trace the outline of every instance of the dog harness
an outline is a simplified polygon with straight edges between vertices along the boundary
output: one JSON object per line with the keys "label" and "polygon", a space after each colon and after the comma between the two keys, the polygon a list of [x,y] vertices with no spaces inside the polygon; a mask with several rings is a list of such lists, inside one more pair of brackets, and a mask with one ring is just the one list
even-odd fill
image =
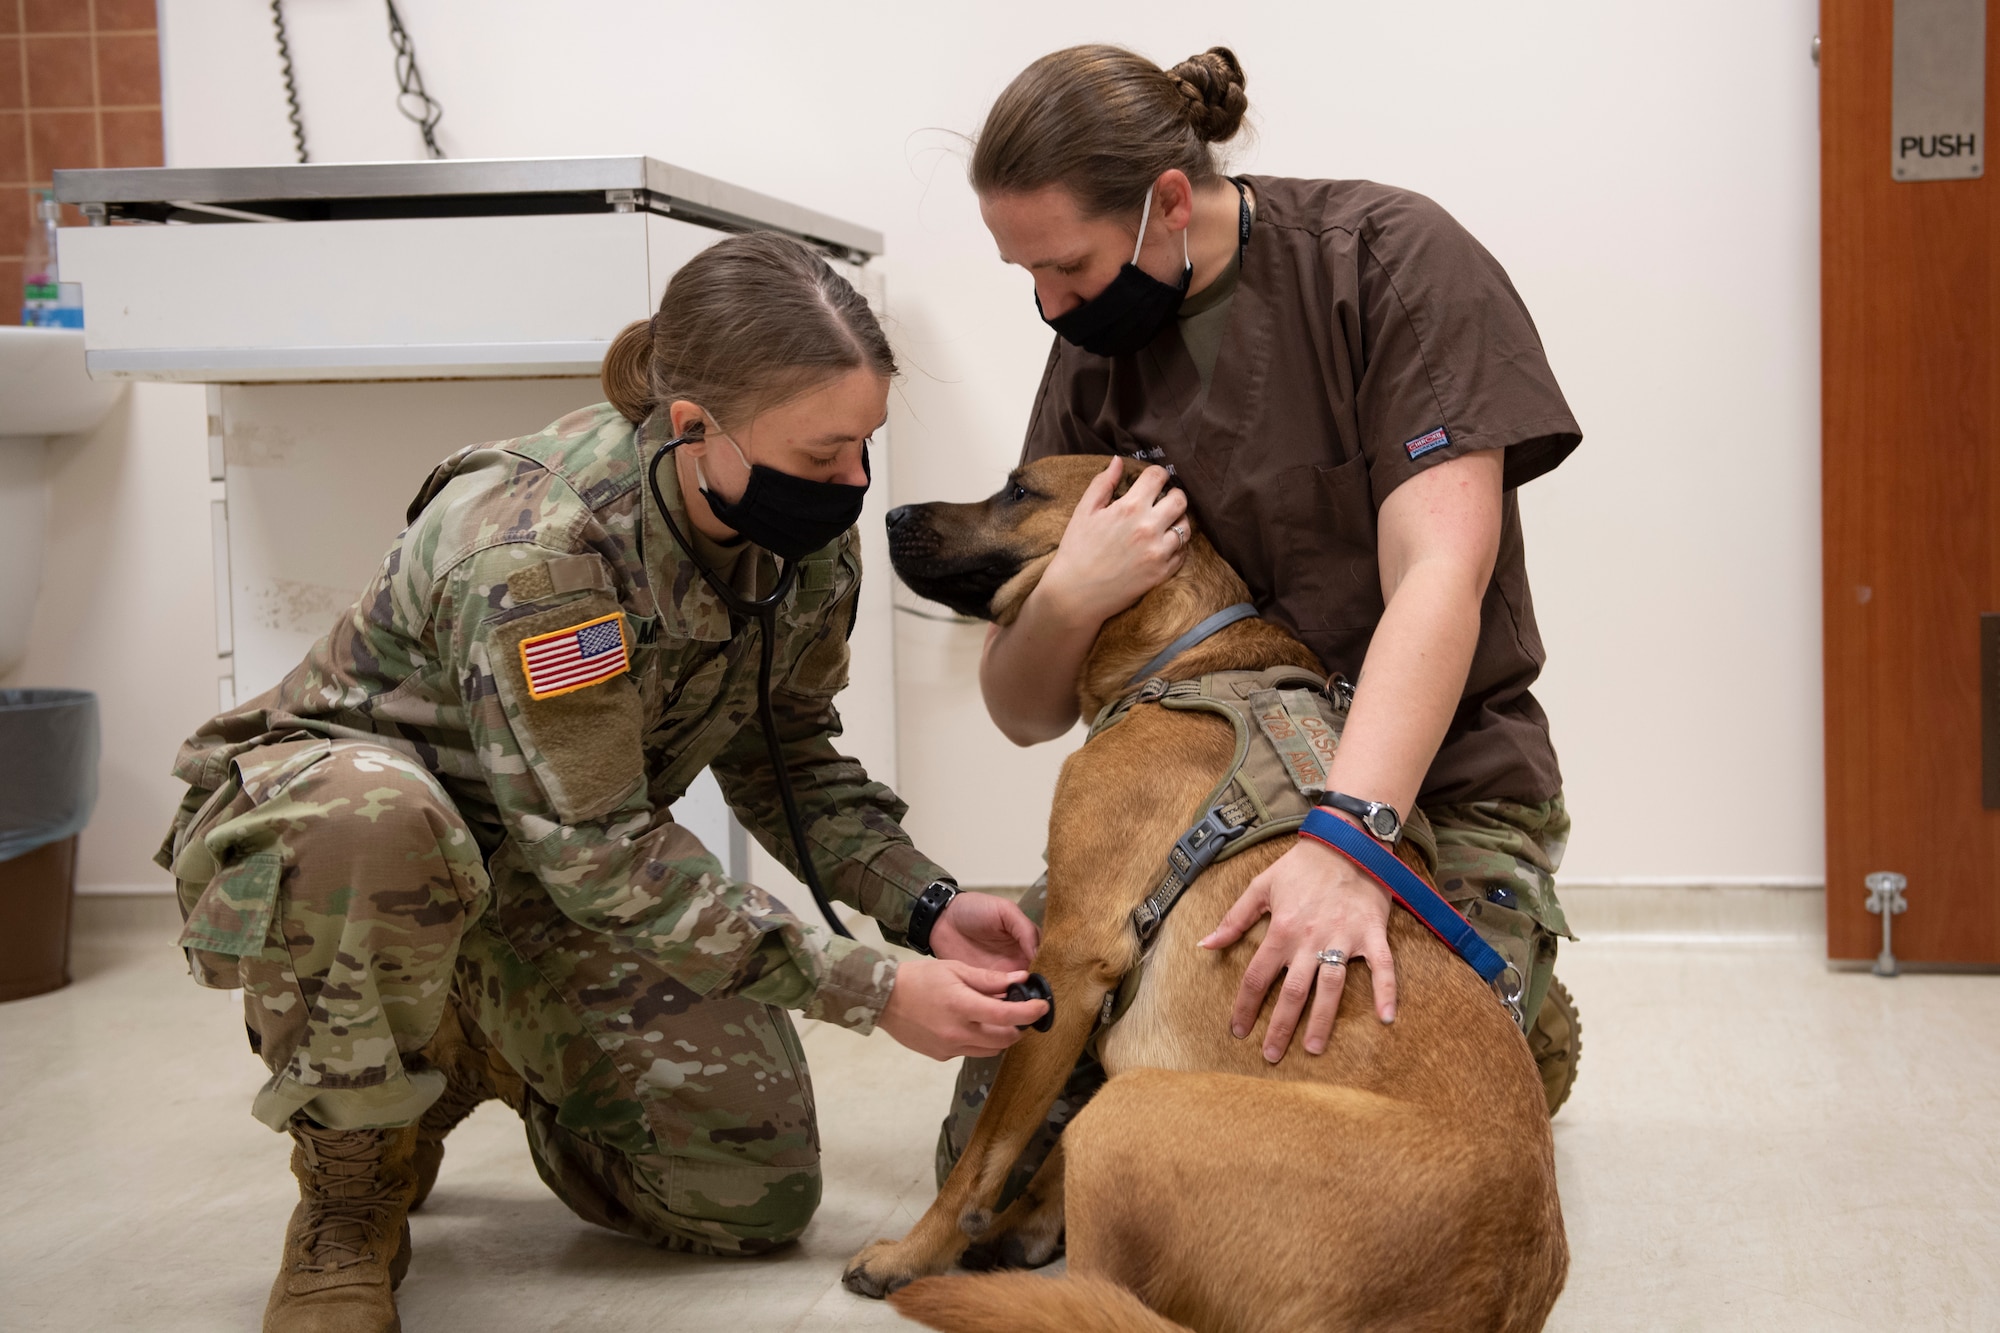
{"label": "dog harness", "polygon": [[[1203,813],[1171,846],[1159,885],[1130,915],[1141,949],[1140,961],[1104,999],[1099,1015],[1100,1028],[1118,1021],[1135,999],[1162,923],[1197,877],[1207,869],[1271,838],[1300,831],[1335,848],[1383,887],[1478,973],[1519,1019],[1520,977],[1448,902],[1383,845],[1318,807],[1354,694],[1343,677],[1324,678],[1297,667],[1285,666],[1259,671],[1226,671],[1178,681],[1152,676],[1132,692],[1106,705],[1092,722],[1086,744],[1143,704],[1210,713],[1230,723],[1235,737],[1230,767],[1199,807]],[[1437,853],[1434,833],[1421,810],[1413,810],[1402,833],[1425,867],[1434,871]]]}
{"label": "dog harness", "polygon": [[[1171,846],[1163,878],[1130,917],[1142,949],[1140,962],[1106,998],[1099,1015],[1101,1026],[1117,1021],[1135,997],[1160,927],[1190,885],[1207,868],[1273,838],[1298,832],[1313,808],[1312,799],[1325,789],[1325,778],[1353,693],[1343,678],[1327,679],[1299,667],[1285,666],[1259,671],[1225,671],[1172,682],[1157,675],[1103,708],[1092,722],[1086,743],[1124,719],[1134,707],[1152,703],[1172,710],[1208,713],[1230,723],[1235,741],[1229,768],[1200,805],[1201,815]],[[1427,865],[1435,865],[1435,843],[1428,821],[1414,811],[1404,833]]]}

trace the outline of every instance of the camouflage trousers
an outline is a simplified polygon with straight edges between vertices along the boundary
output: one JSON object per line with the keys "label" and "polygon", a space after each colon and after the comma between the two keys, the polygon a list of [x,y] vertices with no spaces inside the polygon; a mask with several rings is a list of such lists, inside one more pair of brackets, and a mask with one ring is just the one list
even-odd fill
{"label": "camouflage trousers", "polygon": [[798,1237],[820,1199],[819,1143],[810,1079],[796,1033],[784,1012],[750,1000],[699,997],[651,961],[567,920],[505,842],[488,860],[437,779],[406,756],[376,743],[313,738],[284,740],[248,751],[176,842],[174,867],[187,926],[181,939],[199,983],[243,991],[250,1044],[271,1072],[251,1109],[260,1121],[280,1130],[297,1111],[333,1129],[412,1124],[445,1088],[425,1054],[447,1003],[455,1003],[525,1081],[527,1143],[541,1179],[580,1217],[665,1247],[728,1254],[758,1253]]}
{"label": "camouflage trousers", "polygon": [[[1570,935],[1553,886],[1569,837],[1570,821],[1561,795],[1537,806],[1497,801],[1423,807],[1436,835],[1439,890],[1525,979],[1522,1011],[1532,1032],[1553,978],[1558,938]],[[1001,1207],[1027,1186],[1067,1123],[1107,1079],[1092,1044],[1082,1056],[1039,1131],[1017,1163],[1003,1190]],[[940,1187],[969,1140],[1002,1058],[963,1060],[950,1107],[942,1124],[934,1160]],[[1021,907],[1039,926],[1046,904],[1045,875],[1022,896]]]}

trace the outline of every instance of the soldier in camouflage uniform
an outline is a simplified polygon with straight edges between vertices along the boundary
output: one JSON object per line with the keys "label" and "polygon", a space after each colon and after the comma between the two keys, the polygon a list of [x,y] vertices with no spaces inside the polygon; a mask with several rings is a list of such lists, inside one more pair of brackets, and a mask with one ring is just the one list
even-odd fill
{"label": "soldier in camouflage uniform", "polygon": [[[696,775],[711,766],[736,814],[780,861],[799,871],[756,718],[757,627],[730,617],[641,485],[644,463],[677,427],[663,397],[581,409],[526,439],[465,448],[434,469],[371,587],[277,688],[200,729],[175,764],[189,789],[160,858],[178,879],[188,953],[201,984],[243,989],[250,1042],[270,1070],[252,1114],[293,1136],[301,1191],[266,1328],[393,1329],[390,1294],[410,1257],[405,1217],[435,1176],[441,1135],[483,1098],[500,1095],[522,1115],[537,1171],[578,1215],[661,1246],[729,1254],[760,1253],[799,1235],[821,1195],[812,1085],[787,1009],[866,1033],[886,1014],[902,979],[927,978],[919,995],[949,994],[960,1018],[924,1011],[918,1047],[938,1056],[1002,1048],[1043,1006],[999,1002],[1008,976],[926,958],[899,963],[802,916],[724,869],[669,813]],[[822,881],[900,941],[918,895],[945,875],[898,827],[906,806],[833,748],[861,567],[853,528],[805,559],[776,619],[773,712]],[[725,307],[730,281],[796,283],[806,319],[839,306],[848,340],[880,349],[847,376],[880,381],[862,438],[879,422],[888,351],[859,297],[804,248],[765,235],[723,242],[677,275],[659,319],[680,299]],[[682,531],[752,584],[775,585],[776,559],[756,546],[720,547],[704,530],[678,460],[658,470],[663,501]],[[960,947],[971,962],[1030,956],[1035,930],[1002,902],[992,948]],[[595,626],[599,665],[537,666],[536,649]],[[653,389],[663,389],[649,321],[638,341]],[[984,897],[966,893],[951,903],[953,921]]]}

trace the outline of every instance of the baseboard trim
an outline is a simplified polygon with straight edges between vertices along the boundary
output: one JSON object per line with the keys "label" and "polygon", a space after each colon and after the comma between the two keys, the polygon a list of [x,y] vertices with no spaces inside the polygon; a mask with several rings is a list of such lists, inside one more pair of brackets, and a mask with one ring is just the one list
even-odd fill
{"label": "baseboard trim", "polygon": [[[1988,975],[2000,974],[2000,964],[1988,963],[1949,963],[1914,961],[1898,959],[1899,974],[1955,974]],[[1827,970],[1842,972],[1872,972],[1874,959],[1843,959],[1831,958],[1827,960]],[[1883,980],[1894,980],[1896,977],[1888,977]]]}
{"label": "baseboard trim", "polygon": [[1761,880],[1680,882],[1663,880],[1569,881],[1558,879],[1558,893],[1573,932],[1586,944],[1752,948],[1791,947],[1817,942],[1823,947],[1825,932],[1825,889],[1818,882]]}
{"label": "baseboard trim", "polygon": [[173,894],[149,891],[120,894],[79,892],[74,899],[72,920],[73,938],[79,942],[150,943],[172,946],[182,927],[178,902]]}
{"label": "baseboard trim", "polygon": [[1825,886],[1823,878],[1799,876],[1713,876],[1700,877],[1668,876],[1617,876],[1585,878],[1558,874],[1557,880],[1559,892],[1566,894],[1574,890],[1649,888],[1691,890],[1724,889],[1767,889],[1793,891],[1823,891]]}
{"label": "baseboard trim", "polygon": [[[1572,930],[1584,946],[1773,948],[1816,944],[1823,950],[1825,935],[1824,889],[1817,881],[1711,878],[1695,881],[1634,877],[1622,879],[1558,880],[1559,894]],[[99,885],[78,889],[75,922],[78,935],[177,934],[179,927],[178,905],[172,891],[149,884]],[[1022,888],[989,886],[983,890],[1017,898]]]}

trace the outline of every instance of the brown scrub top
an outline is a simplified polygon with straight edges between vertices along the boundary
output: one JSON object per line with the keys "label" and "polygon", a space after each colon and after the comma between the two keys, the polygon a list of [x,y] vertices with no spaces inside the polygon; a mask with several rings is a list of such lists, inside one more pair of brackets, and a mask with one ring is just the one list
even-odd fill
{"label": "brown scrub top", "polygon": [[1384,606],[1377,555],[1377,512],[1396,486],[1426,468],[1476,450],[1505,449],[1503,527],[1466,688],[1418,799],[1425,805],[1495,799],[1537,803],[1557,795],[1562,784],[1545,714],[1529,691],[1545,658],[1529,595],[1516,488],[1560,464],[1582,437],[1555,381],[1531,318],[1498,262],[1436,203],[1415,193],[1367,182],[1244,177],[1256,200],[1255,220],[1207,391],[1175,322],[1137,353],[1105,358],[1056,339],[1030,420],[1023,461],[1060,453],[1118,453],[1171,464],[1206,535],[1246,581],[1260,612],[1290,627],[1330,671],[1356,678]]}

